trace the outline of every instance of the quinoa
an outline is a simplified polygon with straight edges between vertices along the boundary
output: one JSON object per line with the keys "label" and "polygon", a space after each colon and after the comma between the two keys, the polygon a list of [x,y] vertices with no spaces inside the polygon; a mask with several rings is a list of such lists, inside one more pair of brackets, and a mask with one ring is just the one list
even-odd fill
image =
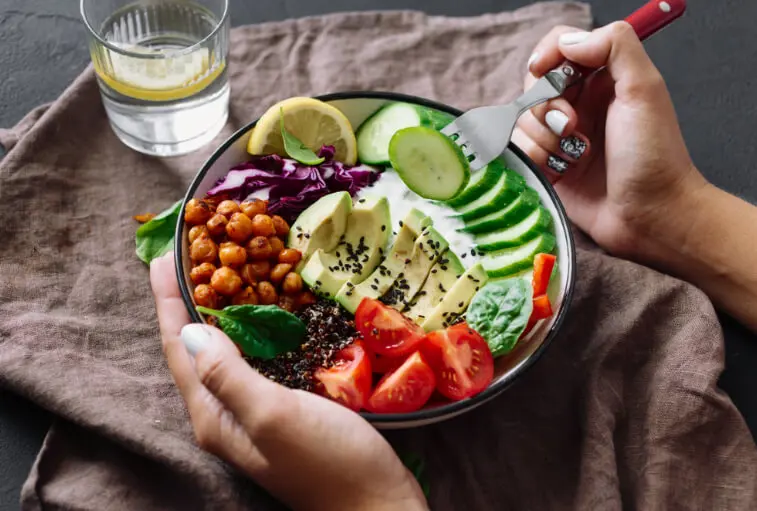
{"label": "quinoa", "polygon": [[354,321],[348,318],[338,305],[324,300],[320,299],[315,303],[303,309],[296,314],[306,325],[307,331],[305,340],[296,350],[282,354],[270,360],[247,358],[248,363],[255,369],[271,380],[291,388],[312,391],[314,387],[313,376],[318,367],[328,368],[333,366],[335,355],[341,350],[361,338],[354,326]]}

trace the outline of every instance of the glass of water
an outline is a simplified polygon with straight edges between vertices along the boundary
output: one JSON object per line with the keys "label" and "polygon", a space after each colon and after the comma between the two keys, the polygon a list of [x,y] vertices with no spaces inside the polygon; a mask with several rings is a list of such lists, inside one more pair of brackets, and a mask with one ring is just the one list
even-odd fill
{"label": "glass of water", "polygon": [[172,156],[189,153],[211,141],[225,125],[228,115],[229,91],[227,65],[229,38],[228,0],[81,0],[81,12],[89,33],[89,47],[103,102],[113,130],[122,142],[139,152],[160,156]]}

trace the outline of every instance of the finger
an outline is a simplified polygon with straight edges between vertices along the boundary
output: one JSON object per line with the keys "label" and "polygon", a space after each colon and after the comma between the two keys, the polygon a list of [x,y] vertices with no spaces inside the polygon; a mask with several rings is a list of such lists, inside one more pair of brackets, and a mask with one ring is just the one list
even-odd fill
{"label": "finger", "polygon": [[548,165],[554,155],[540,146],[524,133],[521,129],[516,127],[513,133],[512,142],[522,150],[535,164],[542,172],[552,184],[556,183],[567,170],[568,165],[567,161],[564,169],[557,167],[553,169],[554,161],[552,166]]}
{"label": "finger", "polygon": [[581,133],[576,133],[560,140],[559,147],[558,156],[571,163],[583,162],[590,158],[591,148],[591,143],[589,139]]}
{"label": "finger", "polygon": [[559,151],[560,142],[561,138],[552,131],[551,129],[541,122],[530,111],[523,114],[519,119],[517,125],[522,131],[526,135],[535,143],[546,151],[552,153]]}
{"label": "finger", "polygon": [[615,96],[621,100],[643,99],[650,100],[659,100],[662,91],[666,93],[664,81],[649,57],[632,27],[627,22],[616,22],[591,32],[582,32],[563,34],[558,38],[559,51],[567,58],[586,67],[595,68],[605,67],[615,82]]}
{"label": "finger", "polygon": [[528,62],[528,69],[533,80],[542,76],[562,63],[565,59],[558,46],[558,41],[563,34],[575,32],[583,32],[579,29],[574,27],[560,25],[554,28],[537,44]]}

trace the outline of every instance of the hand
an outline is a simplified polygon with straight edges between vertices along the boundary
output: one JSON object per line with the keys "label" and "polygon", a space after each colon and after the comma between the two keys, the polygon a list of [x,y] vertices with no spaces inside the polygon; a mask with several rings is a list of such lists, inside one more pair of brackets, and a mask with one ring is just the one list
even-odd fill
{"label": "hand", "polygon": [[172,253],[152,263],[150,274],[165,355],[177,386],[187,404],[195,434],[200,447],[222,458],[249,476],[273,495],[294,509],[337,510],[427,509],[424,497],[415,480],[380,434],[357,414],[335,403],[308,392],[291,390],[272,382],[255,371],[243,360],[233,342],[219,330],[207,325],[192,324],[179,293]]}
{"label": "hand", "polygon": [[583,32],[567,27],[557,27],[539,43],[530,62],[530,73],[526,80],[527,89],[541,76],[567,59],[594,69],[606,68],[569,92],[568,96],[539,106],[522,117],[512,139],[538,163],[553,181],[571,219],[607,251],[619,256],[645,260],[655,259],[656,240],[659,236],[686,235],[688,214],[708,185],[692,163],[681,134],[672,102],[662,77],[649,58],[632,28],[626,22],[618,22],[591,32]]}

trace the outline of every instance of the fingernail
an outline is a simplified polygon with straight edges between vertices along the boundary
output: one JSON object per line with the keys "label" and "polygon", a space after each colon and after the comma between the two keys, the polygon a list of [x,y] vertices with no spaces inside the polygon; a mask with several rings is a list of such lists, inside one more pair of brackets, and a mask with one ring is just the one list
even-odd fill
{"label": "fingernail", "polygon": [[562,174],[566,172],[569,166],[569,163],[563,159],[553,155],[550,155],[547,160],[547,165],[549,168],[557,173]]}
{"label": "fingernail", "polygon": [[201,351],[206,350],[213,342],[211,335],[202,325],[195,323],[184,326],[181,331],[180,337],[188,352],[194,357]]}
{"label": "fingernail", "polygon": [[564,34],[559,37],[559,44],[566,45],[574,45],[582,43],[586,41],[590,37],[591,33],[589,32],[573,32]]}
{"label": "fingernail", "polygon": [[558,110],[552,110],[547,113],[545,119],[547,124],[552,132],[561,137],[569,121],[568,116],[564,113]]}
{"label": "fingernail", "polygon": [[587,147],[587,143],[580,138],[575,136],[571,136],[565,138],[560,141],[560,147],[563,152],[570,157],[576,160],[580,159],[584,153]]}
{"label": "fingernail", "polygon": [[536,62],[540,56],[538,52],[534,52],[528,59],[527,67],[530,71],[530,69],[534,62]]}

